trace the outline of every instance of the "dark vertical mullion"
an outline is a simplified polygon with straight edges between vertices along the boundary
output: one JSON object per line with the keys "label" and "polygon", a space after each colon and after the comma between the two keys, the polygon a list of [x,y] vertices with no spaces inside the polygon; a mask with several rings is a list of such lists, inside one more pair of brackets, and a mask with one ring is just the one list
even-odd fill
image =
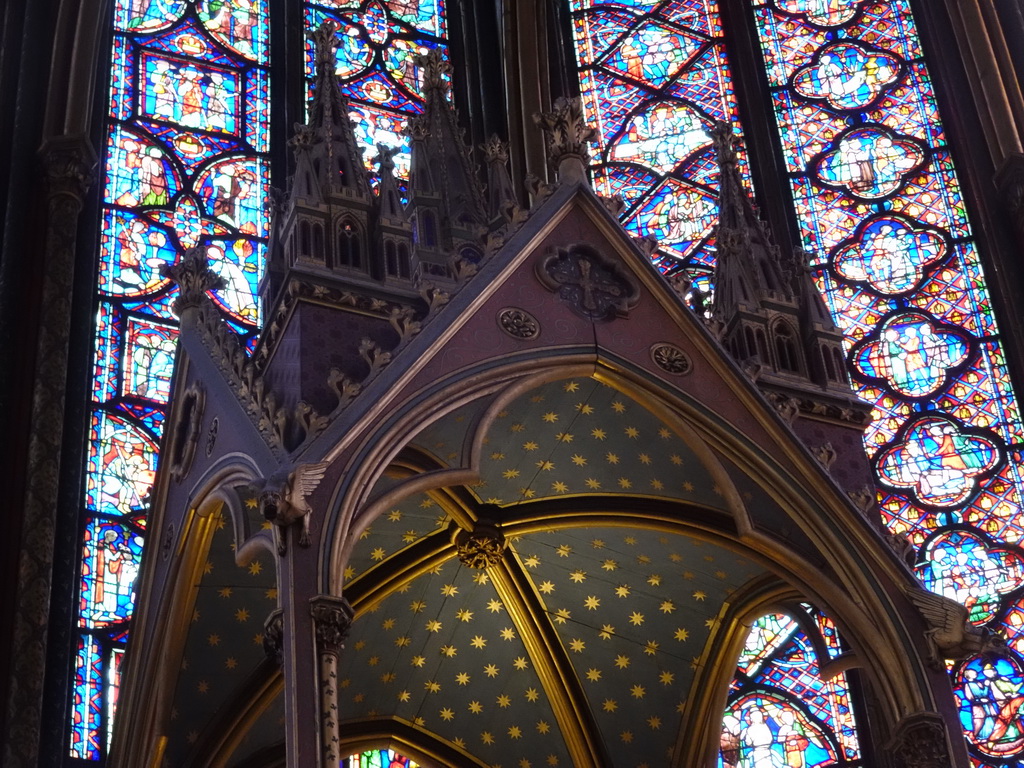
{"label": "dark vertical mullion", "polygon": [[269,0],[268,5],[270,36],[270,130],[269,159],[272,184],[282,190],[286,188],[288,179],[293,170],[293,159],[287,149],[287,140],[292,137],[294,123],[306,123],[304,62],[305,50],[305,24],[303,0]]}
{"label": "dark vertical mullion", "polygon": [[[802,242],[791,188],[783,159],[783,151],[770,89],[750,0],[719,0],[727,54],[733,74],[733,81],[744,138],[759,209],[783,255],[787,255]],[[815,254],[819,259],[826,254]]]}

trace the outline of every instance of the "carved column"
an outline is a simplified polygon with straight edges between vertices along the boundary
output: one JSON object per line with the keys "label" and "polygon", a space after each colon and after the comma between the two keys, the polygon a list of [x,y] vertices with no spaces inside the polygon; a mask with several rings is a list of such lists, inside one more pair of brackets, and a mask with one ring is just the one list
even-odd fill
{"label": "carved column", "polygon": [[1,763],[7,766],[35,765],[39,743],[54,546],[66,393],[66,380],[78,219],[96,161],[92,146],[81,137],[64,137],[48,141],[40,150],[47,181],[47,226],[42,257],[45,267],[42,288],[31,418],[31,430],[28,444],[22,536],[19,551],[17,595],[13,623],[11,683],[7,704],[7,730]]}
{"label": "carved column", "polygon": [[354,612],[347,600],[333,596],[321,595],[311,599],[310,606],[315,634],[319,673],[319,692],[321,735],[321,766],[335,768],[342,758],[340,747],[337,671],[339,658],[354,617]]}
{"label": "carved column", "polygon": [[886,747],[896,768],[949,768],[955,764],[951,756],[945,723],[939,714],[932,712],[920,712],[905,717],[898,725],[894,736]]}

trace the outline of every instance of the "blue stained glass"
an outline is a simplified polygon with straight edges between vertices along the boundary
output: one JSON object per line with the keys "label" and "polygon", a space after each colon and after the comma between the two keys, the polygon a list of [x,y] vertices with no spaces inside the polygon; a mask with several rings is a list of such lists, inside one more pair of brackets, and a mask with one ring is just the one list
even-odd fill
{"label": "blue stained glass", "polygon": [[141,535],[130,527],[102,518],[92,518],[87,522],[83,544],[84,553],[81,577],[79,618],[81,626],[92,629],[124,621],[130,617],[134,606],[134,582],[138,573],[143,541]]}
{"label": "blue stained glass", "polygon": [[[585,118],[598,129],[599,139],[593,162],[594,182],[601,195],[621,195],[627,204],[622,220],[627,229],[639,236],[651,235],[659,240],[658,251],[651,257],[659,270],[669,273],[685,268],[692,279],[707,285],[714,267],[714,253],[710,235],[717,218],[717,168],[709,159],[710,140],[706,132],[719,120],[736,121],[736,106],[728,63],[725,57],[717,3],[712,0],[677,0],[661,3],[602,3],[570,1]],[[741,170],[747,175],[745,160],[741,158]]]}
{"label": "blue stained glass", "polygon": [[[721,768],[771,768],[790,766],[860,765],[860,754],[846,673],[838,673],[825,680],[819,674],[818,661],[809,638],[792,617],[780,613],[762,616],[752,626],[740,656],[722,727],[719,760]],[[808,606],[803,606],[821,632],[821,640],[832,658],[840,652],[839,634],[830,620]]]}
{"label": "blue stained glass", "polygon": [[1013,591],[1024,584],[1024,559],[1016,549],[992,544],[990,540],[981,534],[960,530],[937,533],[924,547],[922,561],[916,568],[917,575],[929,589],[957,601],[969,608],[971,621],[976,624],[982,624],[992,619],[998,609],[1003,595]]}
{"label": "blue stained glass", "polygon": [[[228,283],[212,297],[249,344],[258,320],[254,296],[269,227],[262,203],[269,185],[265,152],[269,145],[268,0],[115,0],[108,134],[97,289],[100,295],[95,365],[94,404],[87,456],[85,509],[96,515],[87,521],[82,564],[79,623],[90,634],[110,625],[127,626],[133,609],[133,587],[170,387],[177,331],[171,305],[177,291],[161,274],[161,267],[177,262],[188,247],[208,246],[211,265]],[[92,648],[101,640],[93,675],[82,661],[76,681],[73,755],[100,760],[106,750],[107,736],[99,733],[105,711],[109,735],[117,692],[120,651],[125,639],[89,634],[83,647]]]}
{"label": "blue stained glass", "polygon": [[91,636],[86,635],[79,638],[75,662],[75,677],[70,716],[71,720],[70,756],[83,759],[98,760],[102,756],[101,735],[101,722],[103,707],[103,693],[104,685],[103,665],[98,644]]}
{"label": "blue stained glass", "polygon": [[829,106],[838,109],[859,109],[867,107],[899,79],[901,72],[901,62],[894,56],[878,51],[872,51],[860,42],[842,42],[820,49],[815,55],[812,63],[796,71],[793,76],[793,88],[804,98],[826,101]]}
{"label": "blue stained glass", "polygon": [[960,702],[960,719],[969,743],[985,756],[1003,758],[1019,753],[1024,747],[1024,674],[1016,658],[979,658],[970,661],[961,668],[955,678],[955,692]]}

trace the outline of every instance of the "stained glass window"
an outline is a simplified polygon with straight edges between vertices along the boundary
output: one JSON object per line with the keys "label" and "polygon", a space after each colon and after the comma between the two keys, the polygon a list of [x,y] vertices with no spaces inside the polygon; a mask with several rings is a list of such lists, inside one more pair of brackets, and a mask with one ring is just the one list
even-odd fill
{"label": "stained glass window", "polygon": [[[364,151],[364,160],[369,171],[375,171],[372,162],[378,144],[401,148],[394,156],[395,172],[404,193],[404,182],[408,179],[411,143],[404,131],[409,116],[423,112],[419,70],[412,57],[440,47],[443,55],[447,55],[447,35],[443,0],[321,0],[306,3],[306,27],[315,30],[328,18],[338,24],[342,45],[338,48],[336,72],[341,80],[343,92],[349,100],[357,138]],[[307,80],[311,85],[314,72],[312,41],[307,43],[305,63]]]}
{"label": "stained glass window", "polygon": [[[1022,425],[975,243],[908,0],[854,3],[836,0],[753,0],[752,4],[804,246],[813,256],[820,287],[850,344],[849,366],[860,395],[874,404],[874,419],[865,436],[880,488],[883,514],[892,531],[906,533],[919,548],[917,573],[927,587],[967,605],[972,623],[1002,625],[1016,651],[1021,652],[1022,618],[1016,605],[1007,612],[1002,600],[1022,583],[1020,502],[1022,485],[1019,451]],[[970,660],[955,673],[964,726],[976,757],[986,761],[1024,755],[1024,728],[1018,718],[1022,661],[1016,656],[993,664]]]}
{"label": "stained glass window", "polygon": [[342,768],[420,768],[419,764],[401,755],[390,749],[375,749],[351,756],[342,761]]}
{"label": "stained glass window", "polygon": [[[849,687],[845,673],[838,673],[825,681],[820,674],[819,662],[811,640],[793,617],[779,613],[764,615],[753,624],[741,654],[723,720],[719,765],[723,768],[762,768],[766,766],[861,766],[854,713],[851,707]],[[829,618],[809,609],[806,616],[816,624],[822,644],[832,658],[842,652],[838,633]]]}
{"label": "stained glass window", "polygon": [[80,636],[73,693],[71,755],[98,761],[105,753],[114,715],[123,650],[134,605],[134,589],[171,380],[177,332],[170,305],[176,291],[160,269],[177,261],[188,247],[208,245],[211,266],[227,284],[213,296],[236,331],[251,338],[258,320],[255,298],[268,226],[262,203],[268,186],[269,32],[266,0],[116,0],[98,279],[99,300],[92,395],[93,405],[87,455],[84,535],[78,606]]}
{"label": "stained glass window", "polygon": [[[717,163],[707,130],[717,121],[728,121],[738,126],[732,78],[725,54],[722,29],[717,0],[681,0],[673,2],[642,0],[608,3],[591,0],[570,0],[585,118],[598,129],[598,145],[592,167],[595,188],[603,195],[621,196],[627,205],[621,217],[626,228],[636,236],[654,236],[659,242],[655,263],[666,273],[685,269],[697,285],[707,292],[714,261],[712,229],[717,220]],[[741,168],[746,175],[746,161],[740,150]]]}

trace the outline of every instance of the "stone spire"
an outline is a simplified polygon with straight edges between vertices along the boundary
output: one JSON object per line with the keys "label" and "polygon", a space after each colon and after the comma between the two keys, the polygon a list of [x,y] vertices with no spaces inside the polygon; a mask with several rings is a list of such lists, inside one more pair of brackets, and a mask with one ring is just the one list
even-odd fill
{"label": "stone spire", "polygon": [[752,201],[743,187],[738,165],[735,144],[736,138],[731,125],[719,122],[709,132],[716,150],[720,174],[719,221],[715,234],[717,254],[713,313],[722,323],[742,308],[755,309],[766,299],[792,301],[793,293],[790,281],[781,268],[778,247],[772,243],[767,229],[756,213]]}
{"label": "stone spire", "polygon": [[321,179],[326,185],[325,193],[339,193],[361,197],[369,197],[370,189],[360,147],[355,136],[353,124],[349,116],[349,105],[341,90],[335,71],[336,51],[341,42],[337,36],[337,24],[326,19],[319,28],[306,35],[314,44],[314,78],[313,95],[309,105],[309,127],[315,131],[319,140],[315,146],[321,162]]}
{"label": "stone spire", "polygon": [[507,219],[510,208],[517,205],[517,199],[507,166],[509,157],[508,144],[500,140],[497,135],[492,135],[487,142],[480,145],[487,165],[487,211],[490,222],[494,222]]}
{"label": "stone spire", "polygon": [[433,48],[425,55],[415,56],[413,60],[421,73],[425,106],[424,113],[409,120],[407,131],[412,139],[412,151],[410,181],[410,204],[417,227],[417,249],[459,251],[461,246],[469,243],[478,244],[486,219],[483,201],[483,193],[448,94],[448,83],[451,67],[438,48]]}

